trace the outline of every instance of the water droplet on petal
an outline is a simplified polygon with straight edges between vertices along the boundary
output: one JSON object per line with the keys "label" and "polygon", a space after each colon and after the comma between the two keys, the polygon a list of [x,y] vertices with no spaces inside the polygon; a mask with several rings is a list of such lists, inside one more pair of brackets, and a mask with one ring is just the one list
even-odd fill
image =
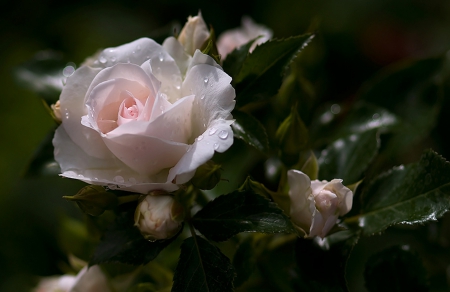
{"label": "water droplet on petal", "polygon": [[124,178],[121,176],[115,176],[113,180],[118,183],[123,183],[124,182]]}
{"label": "water droplet on petal", "polygon": [[102,54],[99,58],[99,62],[103,64],[104,64],[108,61],[107,60]]}
{"label": "water droplet on petal", "polygon": [[202,101],[205,97],[205,95],[202,95],[201,98]]}
{"label": "water droplet on petal", "polygon": [[117,58],[116,60],[116,57],[111,57],[111,61],[114,62],[116,62]]}
{"label": "water droplet on petal", "polygon": [[218,143],[214,143],[213,148],[214,146],[214,150],[218,150],[219,146],[219,144]]}
{"label": "water droplet on petal", "polygon": [[217,129],[215,128],[211,128],[209,131],[209,135],[214,135],[217,131]]}
{"label": "water droplet on petal", "polygon": [[209,79],[210,78],[206,77],[205,76],[204,81],[205,84],[208,83]]}
{"label": "water droplet on petal", "polygon": [[164,61],[164,58],[162,54],[160,53],[159,57],[159,61],[162,62]]}
{"label": "water droplet on petal", "polygon": [[141,49],[140,45],[139,44],[136,48],[137,51],[140,51]]}
{"label": "water droplet on petal", "polygon": [[218,137],[223,140],[225,140],[228,136],[228,132],[224,130],[222,130],[218,133]]}
{"label": "water droplet on petal", "polygon": [[200,135],[197,139],[197,141],[201,141],[203,139],[203,135]]}
{"label": "water droplet on petal", "polygon": [[162,105],[160,106],[161,114],[165,113],[164,112],[164,107]]}
{"label": "water droplet on petal", "polygon": [[133,185],[137,183],[135,182],[137,182],[135,178],[131,177],[128,179],[129,183],[133,184]]}

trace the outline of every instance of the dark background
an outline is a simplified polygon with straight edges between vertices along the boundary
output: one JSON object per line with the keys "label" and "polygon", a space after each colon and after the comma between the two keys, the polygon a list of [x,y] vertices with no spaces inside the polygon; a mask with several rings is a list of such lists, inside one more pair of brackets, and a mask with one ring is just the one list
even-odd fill
{"label": "dark background", "polygon": [[[312,1],[303,0],[251,1],[204,1],[78,1],[22,1],[3,1],[0,7],[0,93],[0,291],[25,291],[35,284],[36,279],[33,275],[53,275],[61,272],[61,261],[64,257],[57,234],[58,222],[68,216],[79,216],[80,211],[71,204],[61,199],[61,195],[69,195],[78,190],[81,184],[53,176],[42,179],[22,177],[36,148],[55,125],[44,109],[37,94],[23,88],[14,80],[13,69],[33,57],[37,52],[50,49],[62,53],[66,59],[78,64],[101,48],[116,46],[146,36],[162,41],[174,28],[182,26],[189,15],[196,15],[200,9],[206,22],[214,27],[217,34],[240,25],[241,16],[247,15],[272,29],[275,37],[286,37],[312,30],[318,30],[318,36],[310,47],[315,52],[310,75],[311,81],[317,85],[317,93],[320,101],[344,102],[353,98],[362,84],[382,68],[401,60],[427,57],[445,53],[450,47],[450,0],[397,0],[334,0]],[[438,152],[450,159],[450,152],[443,137],[448,135],[449,118],[443,114],[439,119],[439,124],[432,133],[437,141]]]}

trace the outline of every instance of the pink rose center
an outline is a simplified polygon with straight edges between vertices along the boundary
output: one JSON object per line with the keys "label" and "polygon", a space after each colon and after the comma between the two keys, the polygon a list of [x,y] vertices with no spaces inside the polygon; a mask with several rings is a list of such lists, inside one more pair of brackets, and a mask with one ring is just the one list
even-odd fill
{"label": "pink rose center", "polygon": [[123,100],[119,108],[117,120],[117,123],[119,126],[125,123],[127,123],[131,121],[139,119],[139,117],[143,110],[144,106],[139,100],[131,96],[129,96]]}

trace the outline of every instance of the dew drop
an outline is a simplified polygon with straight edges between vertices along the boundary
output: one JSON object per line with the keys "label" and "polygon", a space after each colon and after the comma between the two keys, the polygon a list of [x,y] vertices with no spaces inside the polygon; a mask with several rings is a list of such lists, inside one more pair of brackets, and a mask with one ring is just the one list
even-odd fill
{"label": "dew drop", "polygon": [[118,183],[123,183],[124,182],[124,178],[121,176],[115,176],[113,180]]}
{"label": "dew drop", "polygon": [[137,183],[135,182],[137,182],[135,178],[131,177],[128,179],[129,183],[133,184],[133,185]]}
{"label": "dew drop", "polygon": [[213,84],[210,84],[210,87],[213,87]]}
{"label": "dew drop", "polygon": [[202,101],[205,97],[205,95],[202,95],[201,98]]}
{"label": "dew drop", "polygon": [[225,140],[228,136],[228,132],[224,130],[222,130],[218,133],[218,137],[221,139]]}
{"label": "dew drop", "polygon": [[114,62],[116,62],[117,58],[116,60],[116,57],[111,57],[111,61]]}
{"label": "dew drop", "polygon": [[159,57],[159,61],[162,62],[164,61],[164,58],[162,54],[160,54]]}
{"label": "dew drop", "polygon": [[203,135],[200,135],[197,139],[197,141],[201,141],[203,139]]}
{"label": "dew drop", "polygon": [[99,179],[96,177],[93,178],[94,181],[98,181]]}
{"label": "dew drop", "polygon": [[165,113],[164,112],[164,107],[162,105],[160,106],[161,114]]}
{"label": "dew drop", "polygon": [[66,112],[65,114],[65,118],[68,119],[69,119],[69,112]]}
{"label": "dew drop", "polygon": [[104,64],[108,61],[107,60],[102,54],[99,58],[99,62],[103,64]]}
{"label": "dew drop", "polygon": [[139,44],[136,48],[137,51],[140,51],[141,49],[140,45]]}
{"label": "dew drop", "polygon": [[217,129],[216,128],[212,128],[209,130],[209,134],[210,136],[215,134],[217,131]]}
{"label": "dew drop", "polygon": [[213,148],[214,146],[214,150],[218,150],[219,146],[219,144],[218,143],[214,143]]}
{"label": "dew drop", "polygon": [[204,78],[204,83],[207,84],[209,80],[209,78],[207,77]]}

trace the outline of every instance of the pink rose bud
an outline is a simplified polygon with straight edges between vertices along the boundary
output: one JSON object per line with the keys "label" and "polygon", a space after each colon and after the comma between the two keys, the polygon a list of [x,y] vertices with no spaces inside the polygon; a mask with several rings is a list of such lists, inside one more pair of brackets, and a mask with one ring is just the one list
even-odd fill
{"label": "pink rose bud", "polygon": [[329,182],[324,180],[322,181],[317,180],[311,181],[309,177],[301,171],[295,170],[288,170],[288,183],[290,188],[289,193],[291,203],[290,212],[291,219],[294,224],[305,233],[307,237],[319,236],[323,239],[336,223],[339,216],[342,216],[349,212],[352,206],[353,192],[342,184],[342,180],[338,179],[334,179]]}

